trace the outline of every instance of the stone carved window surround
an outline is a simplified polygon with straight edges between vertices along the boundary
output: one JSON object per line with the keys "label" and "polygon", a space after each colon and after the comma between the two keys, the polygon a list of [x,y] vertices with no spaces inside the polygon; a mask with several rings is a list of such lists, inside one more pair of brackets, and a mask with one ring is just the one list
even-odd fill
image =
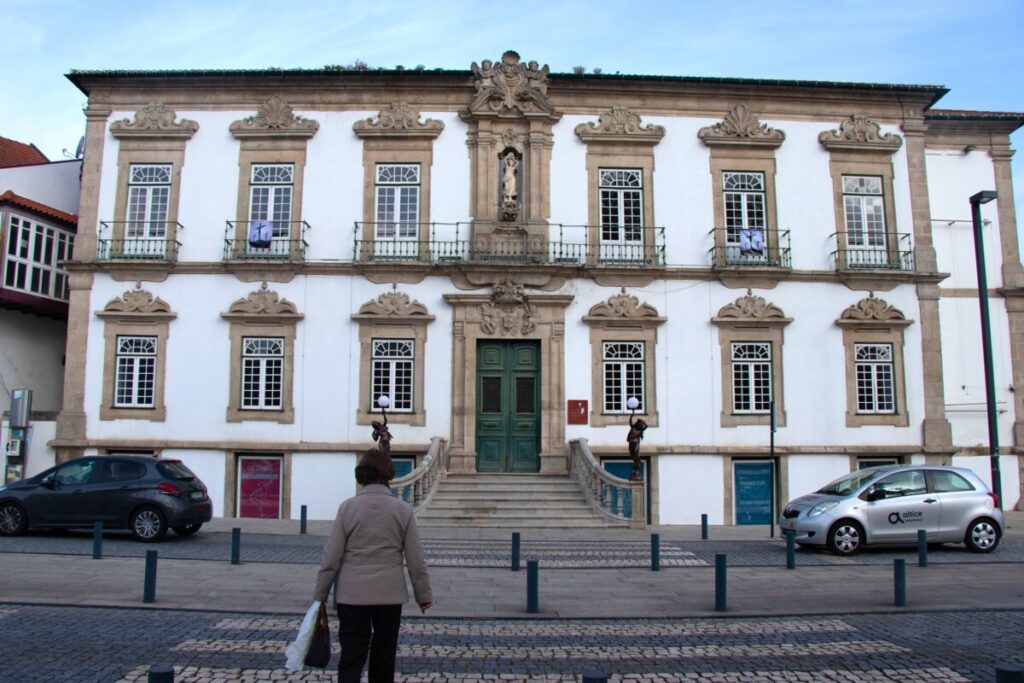
{"label": "stone carved window surround", "polygon": [[503,340],[540,340],[541,376],[541,474],[566,473],[565,454],[565,310],[573,300],[573,295],[526,293],[522,285],[507,279],[495,285],[493,294],[446,294],[443,299],[452,307],[453,349],[452,435],[449,472],[475,473],[476,461],[475,442],[477,342],[484,339]]}
{"label": "stone carved window surround", "polygon": [[[297,324],[303,317],[292,302],[281,298],[274,292],[267,289],[267,283],[263,282],[260,289],[232,303],[227,312],[221,313],[221,317],[229,322],[230,356],[229,402],[226,411],[226,422],[270,421],[291,425],[294,421],[293,389],[295,370],[295,341]],[[243,337],[279,337],[284,339],[284,372],[281,408],[272,410],[241,409],[242,359]]]}
{"label": "stone carved window surround", "polygon": [[733,388],[732,347],[734,343],[751,342],[769,343],[771,347],[771,380],[772,398],[775,402],[776,426],[786,427],[787,416],[785,408],[783,383],[784,329],[793,320],[786,317],[781,309],[762,298],[755,296],[748,289],[748,294],[723,307],[711,321],[717,328],[720,346],[722,403],[720,421],[720,427],[730,428],[747,425],[771,425],[771,414],[734,413],[733,408]]}
{"label": "stone carved window surround", "polygon": [[117,179],[113,222],[110,235],[99,235],[101,239],[123,240],[128,209],[128,194],[132,165],[147,164],[171,164],[171,183],[167,214],[167,259],[173,261],[176,255],[173,249],[177,239],[177,225],[181,174],[184,164],[186,144],[199,129],[198,122],[186,119],[175,121],[176,113],[159,102],[154,102],[136,112],[132,120],[125,118],[110,124],[110,134],[118,140]]}
{"label": "stone carved window surround", "polygon": [[243,456],[268,457],[278,457],[282,459],[281,472],[281,520],[291,519],[291,479],[293,456],[293,452],[271,451],[264,452],[248,450],[240,451],[226,451],[225,456],[225,469],[223,517],[237,518],[238,503],[237,499],[239,458]]}
{"label": "stone carved window surround", "polygon": [[380,409],[371,401],[372,347],[373,339],[414,339],[413,412],[389,412],[388,419],[390,423],[424,426],[426,422],[425,391],[424,383],[425,371],[425,347],[428,325],[435,320],[426,307],[395,288],[392,292],[385,293],[361,306],[358,312],[350,317],[359,324],[360,354],[358,400],[356,414],[356,425],[370,425],[372,421],[380,419]]}
{"label": "stone carved window surround", "polygon": [[619,294],[611,296],[608,300],[594,305],[582,319],[590,328],[591,366],[591,405],[590,426],[597,427],[628,425],[630,413],[603,413],[604,397],[603,356],[604,342],[627,341],[644,343],[644,400],[645,412],[635,414],[644,419],[649,427],[657,427],[659,423],[656,376],[657,328],[668,319],[660,316],[654,307],[627,293],[623,287]]}
{"label": "stone carved window surround", "polygon": [[[873,425],[882,425],[905,427],[909,425],[903,350],[904,344],[904,329],[914,322],[905,318],[904,313],[872,295],[844,310],[835,323],[842,329],[845,361],[846,391],[847,404],[846,427],[857,427]],[[857,409],[857,384],[855,346],[862,343],[890,344],[892,348],[894,369],[895,413],[859,413]]]}
{"label": "stone carved window surround", "polygon": [[[166,420],[165,389],[167,346],[170,322],[177,317],[167,303],[138,286],[133,290],[126,291],[121,297],[113,299],[96,315],[104,321],[104,337],[105,341],[102,394],[99,414],[101,420],[134,419],[161,422]],[[114,407],[115,389],[117,378],[117,341],[120,336],[138,336],[155,337],[157,341],[154,397],[153,408]]]}

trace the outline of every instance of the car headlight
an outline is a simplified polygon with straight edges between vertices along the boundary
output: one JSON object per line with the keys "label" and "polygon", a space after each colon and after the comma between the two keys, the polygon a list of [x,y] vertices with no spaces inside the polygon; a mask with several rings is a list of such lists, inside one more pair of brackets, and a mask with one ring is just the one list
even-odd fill
{"label": "car headlight", "polygon": [[838,505],[838,502],[827,502],[821,503],[813,507],[808,513],[807,517],[813,517],[818,516],[824,513]]}

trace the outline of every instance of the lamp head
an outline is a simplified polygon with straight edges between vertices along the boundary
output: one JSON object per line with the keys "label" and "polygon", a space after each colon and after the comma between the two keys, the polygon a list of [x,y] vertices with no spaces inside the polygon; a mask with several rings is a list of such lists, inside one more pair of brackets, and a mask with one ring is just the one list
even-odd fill
{"label": "lamp head", "polygon": [[639,403],[638,399],[634,396],[629,396],[626,402],[626,407],[631,410],[635,410],[639,407]]}
{"label": "lamp head", "polygon": [[390,398],[386,395],[380,395],[376,400],[377,405],[381,408],[384,409],[388,408],[390,404]]}
{"label": "lamp head", "polygon": [[970,203],[979,205],[987,203],[998,198],[998,193],[995,191],[986,190],[988,191],[981,191],[970,197]]}

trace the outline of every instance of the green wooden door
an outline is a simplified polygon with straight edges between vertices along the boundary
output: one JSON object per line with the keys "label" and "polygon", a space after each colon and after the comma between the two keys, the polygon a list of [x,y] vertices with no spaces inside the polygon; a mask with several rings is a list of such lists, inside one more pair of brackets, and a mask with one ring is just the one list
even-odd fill
{"label": "green wooden door", "polygon": [[477,470],[481,472],[539,472],[540,428],[539,410],[540,386],[539,342],[527,341],[519,342],[479,341],[477,349],[476,435]]}

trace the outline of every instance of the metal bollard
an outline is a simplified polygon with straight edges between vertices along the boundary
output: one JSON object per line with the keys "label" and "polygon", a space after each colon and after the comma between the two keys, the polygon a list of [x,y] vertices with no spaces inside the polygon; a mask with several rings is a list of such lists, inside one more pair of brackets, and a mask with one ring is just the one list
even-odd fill
{"label": "metal bollard", "polygon": [[795,536],[792,534],[786,534],[786,554],[787,558],[786,563],[786,568],[790,570],[795,569],[796,564],[795,549]]}
{"label": "metal bollard", "polygon": [[155,603],[158,551],[154,550],[147,550],[145,558],[144,588],[143,603]]}
{"label": "metal bollard", "polygon": [[1024,667],[1007,664],[996,666],[995,670],[996,674],[995,683],[1024,683]]}
{"label": "metal bollard", "polygon": [[583,672],[581,683],[608,683],[608,677],[605,673],[591,672]]}
{"label": "metal bollard", "polygon": [[93,559],[102,559],[102,547],[103,525],[103,521],[95,521],[93,528]]}
{"label": "metal bollard", "polygon": [[928,567],[927,530],[923,529],[919,529],[917,532],[918,556],[918,561],[919,567]]}
{"label": "metal bollard", "polygon": [[517,572],[520,571],[520,559],[521,537],[520,532],[513,532],[512,535],[511,560],[511,571]]}
{"label": "metal bollard", "polygon": [[527,612],[533,614],[539,613],[539,564],[538,560],[527,560]]}
{"label": "metal bollard", "polygon": [[300,534],[307,534],[307,505],[300,505]]}
{"label": "metal bollard", "polygon": [[715,554],[715,611],[727,611],[727,554]]}
{"label": "metal bollard", "polygon": [[151,666],[148,672],[148,676],[147,683],[174,683],[174,677],[175,675],[173,667],[169,666]]}
{"label": "metal bollard", "polygon": [[708,540],[708,518],[707,514],[701,514],[701,540]]}
{"label": "metal bollard", "polygon": [[654,533],[651,536],[651,571],[660,571],[660,534]]}
{"label": "metal bollard", "polygon": [[240,545],[241,529],[237,527],[232,529],[231,552],[231,556],[230,563],[233,565],[240,565]]}
{"label": "metal bollard", "polygon": [[903,559],[894,559],[894,604],[897,606],[906,606],[906,561]]}

